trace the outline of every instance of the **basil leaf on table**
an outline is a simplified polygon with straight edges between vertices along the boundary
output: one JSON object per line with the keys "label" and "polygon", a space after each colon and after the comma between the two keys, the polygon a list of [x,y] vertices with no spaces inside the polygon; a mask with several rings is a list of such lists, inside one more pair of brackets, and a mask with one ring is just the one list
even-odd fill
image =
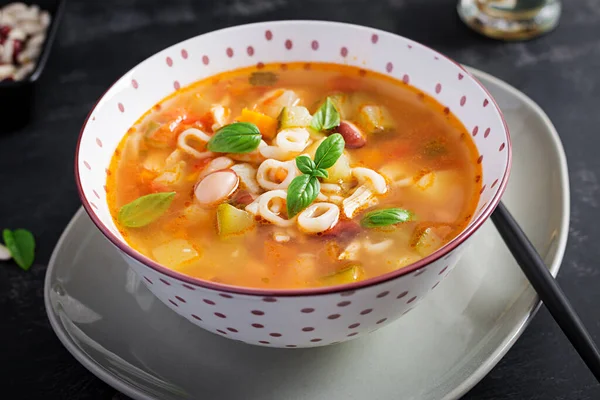
{"label": "basil leaf on table", "polygon": [[305,155],[302,155],[295,158],[297,168],[304,174],[312,174],[316,167],[315,163],[310,157]]}
{"label": "basil leaf on table", "polygon": [[220,153],[236,153],[238,154],[251,152],[259,146],[262,136],[258,128],[255,124],[247,122],[237,122],[223,126],[212,136],[207,144],[207,150]]}
{"label": "basil leaf on table", "polygon": [[31,266],[33,264],[35,252],[35,240],[33,235],[30,231],[23,229],[17,229],[13,231],[4,228],[3,233],[3,239],[6,246],[11,254],[12,257],[19,267],[20,267],[24,270],[28,270]]}
{"label": "basil leaf on table", "polygon": [[152,222],[164,214],[170,206],[175,196],[176,192],[162,192],[145,195],[121,207],[118,213],[118,220],[124,227],[142,227]]}
{"label": "basil leaf on table", "polygon": [[332,167],[343,153],[345,145],[345,142],[343,138],[339,133],[335,133],[326,138],[318,147],[315,154],[315,160],[316,168],[325,169]]}
{"label": "basil leaf on table", "polygon": [[332,129],[336,127],[340,124],[340,115],[338,111],[329,97],[328,96],[326,100],[323,104],[317,111],[312,118],[310,126],[317,131],[327,131]]}
{"label": "basil leaf on table", "polygon": [[405,222],[412,220],[413,216],[413,213],[407,210],[399,208],[389,208],[387,209],[382,209],[369,212],[365,214],[361,220],[361,226],[368,228],[373,228],[387,226]]}
{"label": "basil leaf on table", "polygon": [[292,218],[311,204],[317,197],[320,191],[320,184],[317,178],[311,175],[300,175],[293,179],[288,188],[286,200],[288,218]]}

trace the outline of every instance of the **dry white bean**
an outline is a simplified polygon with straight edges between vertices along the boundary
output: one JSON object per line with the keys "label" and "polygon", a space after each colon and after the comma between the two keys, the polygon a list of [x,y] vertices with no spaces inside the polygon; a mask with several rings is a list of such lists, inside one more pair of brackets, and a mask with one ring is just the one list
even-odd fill
{"label": "dry white bean", "polygon": [[229,197],[237,188],[239,184],[239,179],[236,173],[230,169],[218,171],[208,175],[196,184],[194,190],[194,194],[196,199],[200,205],[209,206],[217,204]]}
{"label": "dry white bean", "polygon": [[0,12],[0,25],[12,27],[16,26],[17,20],[12,14],[8,14],[4,12]]}
{"label": "dry white bean", "polygon": [[2,63],[11,64],[13,60],[14,44],[12,39],[7,39],[4,44],[4,50],[2,53]]}
{"label": "dry white bean", "polygon": [[[28,35],[32,35],[37,34],[44,31],[45,29],[40,23],[40,22],[36,20],[37,21],[25,21],[21,23],[18,24],[20,30],[21,30]],[[13,31],[17,29],[16,27]]]}
{"label": "dry white bean", "polygon": [[19,40],[24,41],[27,37],[27,32],[20,27],[19,28],[15,28],[11,29],[8,35],[8,38],[15,40]]}
{"label": "dry white bean", "polygon": [[0,65],[0,79],[5,79],[9,77],[14,73],[16,69],[13,65],[9,64],[2,64],[4,65]]}
{"label": "dry white bean", "polygon": [[25,64],[33,61],[36,60],[41,52],[41,47],[37,47],[29,46],[19,53],[17,57],[17,61],[22,64]]}
{"label": "dry white bean", "polygon": [[3,7],[1,11],[4,13],[13,14],[17,14],[21,12],[26,11],[28,7],[25,3],[21,2],[13,2]]}
{"label": "dry white bean", "polygon": [[28,46],[41,47],[45,40],[46,36],[46,34],[42,32],[35,35],[31,37],[27,43]]}
{"label": "dry white bean", "polygon": [[4,245],[0,244],[0,261],[4,261],[9,260],[13,257],[12,256],[9,250]]}
{"label": "dry white bean", "polygon": [[51,17],[48,11],[42,11],[40,14],[39,21],[43,28],[47,28],[50,24],[51,20]]}
{"label": "dry white bean", "polygon": [[24,78],[32,72],[34,71],[35,65],[33,62],[28,62],[17,69],[12,78],[16,81],[20,80]]}
{"label": "dry white bean", "polygon": [[28,21],[37,21],[39,17],[39,12],[40,10],[38,6],[34,5],[26,9],[13,14],[19,22]]}

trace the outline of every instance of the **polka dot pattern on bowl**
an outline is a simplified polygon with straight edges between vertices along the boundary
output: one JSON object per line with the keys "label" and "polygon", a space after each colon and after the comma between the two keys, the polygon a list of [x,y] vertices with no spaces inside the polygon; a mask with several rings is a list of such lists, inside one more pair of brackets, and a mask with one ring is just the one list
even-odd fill
{"label": "polka dot pattern on bowl", "polygon": [[[103,226],[104,233],[118,246],[123,246],[122,238],[111,219],[106,202],[106,168],[119,141],[132,124],[157,102],[171,93],[196,81],[227,70],[250,66],[260,69],[269,63],[277,63],[282,70],[294,62],[302,62],[308,71],[317,62],[344,63],[360,68],[358,76],[368,75],[369,71],[379,72],[416,87],[435,98],[464,123],[480,154],[478,161],[482,166],[481,184],[483,189],[475,218],[484,213],[504,188],[506,167],[510,154],[509,138],[498,108],[487,92],[461,67],[433,50],[405,38],[369,28],[326,22],[291,21],[287,22],[268,22],[232,28],[199,36],[165,49],[132,69],[111,87],[91,113],[82,132],[76,155],[77,178],[87,212]],[[321,346],[361,337],[393,321],[411,310],[452,271],[464,246],[464,242],[450,253],[419,270],[368,286],[348,288],[329,293],[283,296],[271,293],[258,295],[220,290],[208,284],[200,285],[191,280],[148,265],[139,258],[123,253],[123,257],[144,283],[165,305],[195,324],[218,335],[257,345],[288,348]]]}

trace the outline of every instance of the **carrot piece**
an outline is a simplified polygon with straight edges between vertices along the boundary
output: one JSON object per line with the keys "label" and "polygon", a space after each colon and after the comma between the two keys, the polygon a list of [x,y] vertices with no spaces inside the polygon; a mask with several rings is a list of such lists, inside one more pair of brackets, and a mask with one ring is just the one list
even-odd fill
{"label": "carrot piece", "polygon": [[282,182],[286,179],[287,175],[287,171],[286,170],[282,168],[278,168],[275,173],[275,177],[276,181],[281,182]]}
{"label": "carrot piece", "polygon": [[237,120],[240,122],[247,122],[255,124],[258,128],[264,138],[273,139],[277,132],[278,120],[259,112],[254,111],[244,108],[241,113]]}

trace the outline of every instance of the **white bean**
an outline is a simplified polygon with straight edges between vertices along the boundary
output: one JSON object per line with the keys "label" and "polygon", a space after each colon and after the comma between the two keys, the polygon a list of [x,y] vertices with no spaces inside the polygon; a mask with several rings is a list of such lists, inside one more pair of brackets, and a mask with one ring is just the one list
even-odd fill
{"label": "white bean", "polygon": [[200,130],[195,128],[189,128],[180,134],[177,141],[179,148],[180,148],[187,153],[198,159],[202,159],[211,156],[213,153],[209,151],[200,152],[187,144],[187,139],[192,138],[197,140],[201,142],[207,143],[210,139],[208,135]]}
{"label": "white bean", "polygon": [[27,32],[20,27],[19,28],[15,28],[11,29],[7,37],[14,40],[19,40],[24,41],[27,37]]}
{"label": "white bean", "polygon": [[17,20],[13,14],[9,14],[4,12],[0,12],[0,25],[12,27],[16,26]]}
{"label": "white bean", "polygon": [[35,20],[33,21],[25,21],[18,24],[19,28],[25,33],[29,35],[32,35],[37,34],[44,31],[45,29],[40,23],[39,21]]}
{"label": "white bean", "polygon": [[24,78],[32,72],[34,71],[35,65],[33,62],[29,62],[25,64],[18,68],[14,74],[13,79],[16,81],[20,80]]}
{"label": "white bean", "polygon": [[230,169],[213,172],[205,177],[197,183],[194,189],[194,195],[199,204],[205,206],[211,206],[220,203],[231,195],[237,188],[239,184],[239,179],[236,173]]}
{"label": "white bean", "polygon": [[17,61],[22,64],[23,64],[36,60],[41,52],[41,47],[39,47],[27,46],[24,50],[19,53],[17,57]]}
{"label": "white bean", "polygon": [[51,20],[51,16],[50,16],[49,12],[45,11],[40,12],[39,21],[43,28],[47,28],[50,24]]}
{"label": "white bean", "polygon": [[33,35],[27,43],[28,46],[39,47],[41,47],[45,41],[46,35],[45,33],[39,33],[34,35]]}
{"label": "white bean", "polygon": [[4,261],[9,260],[13,257],[12,256],[8,248],[1,244],[0,245],[0,261]]}
{"label": "white bean", "polygon": [[15,71],[16,70],[14,66],[10,64],[3,64],[1,65],[0,66],[0,80],[2,80],[11,77]]}
{"label": "white bean", "polygon": [[338,206],[331,203],[322,202],[318,203],[314,203],[301,212],[298,216],[298,224],[301,230],[310,233],[316,233],[325,231],[333,227],[339,221],[340,210]]}
{"label": "white bean", "polygon": [[15,14],[17,14],[23,11],[26,11],[28,7],[25,3],[21,2],[13,2],[3,7],[1,10],[2,13]]}
{"label": "white bean", "polygon": [[26,9],[21,10],[13,14],[19,22],[28,21],[37,21],[39,17],[40,8],[36,5],[32,5],[32,6]]}
{"label": "white bean", "polygon": [[2,63],[12,64],[13,58],[14,45],[14,41],[10,38],[5,41],[4,45],[4,49],[2,53]]}

